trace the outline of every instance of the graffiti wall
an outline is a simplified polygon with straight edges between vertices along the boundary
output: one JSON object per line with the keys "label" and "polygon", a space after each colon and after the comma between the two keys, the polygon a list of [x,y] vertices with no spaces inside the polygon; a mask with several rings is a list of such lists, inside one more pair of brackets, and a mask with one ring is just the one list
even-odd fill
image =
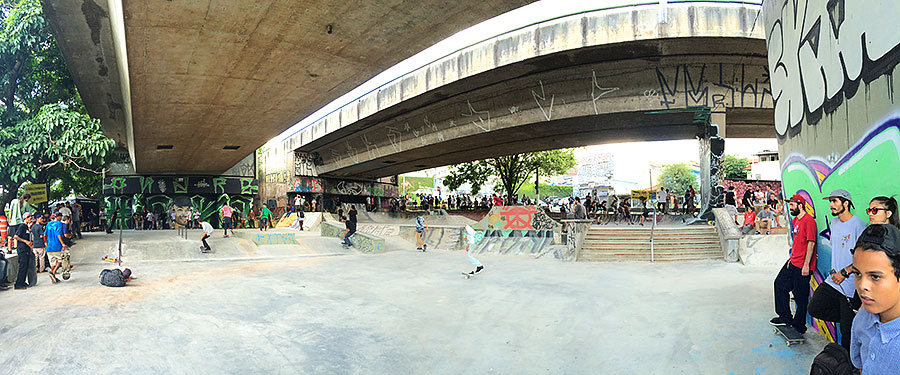
{"label": "graffiti wall", "polygon": [[[763,8],[772,89],[782,171],[783,191],[787,197],[798,192],[810,202],[805,210],[815,218],[818,231],[818,266],[810,287],[816,289],[830,269],[831,249],[828,224],[831,217],[827,201],[821,199],[832,190],[839,188],[848,190],[854,199],[853,213],[868,222],[864,211],[871,197],[900,195],[900,179],[893,177],[900,166],[900,105],[893,95],[898,83],[897,64],[900,59],[900,36],[892,26],[900,16],[900,10],[895,1],[882,0],[864,1],[799,1],[766,1]],[[839,333],[832,323],[810,320],[814,327],[829,340],[837,340]]]}
{"label": "graffiti wall", "polygon": [[156,213],[169,213],[174,208],[180,217],[184,217],[191,208],[199,210],[202,217],[207,218],[214,227],[220,228],[219,208],[226,203],[234,208],[243,212],[252,207],[254,197],[258,191],[258,182],[255,178],[199,176],[111,176],[105,178],[103,186],[104,202],[107,218],[112,218],[113,212],[119,211],[116,220],[109,224],[115,229],[130,228],[129,221],[134,213],[149,210]]}
{"label": "graffiti wall", "polygon": [[526,255],[540,257],[550,252],[550,246],[556,243],[558,235],[562,229],[562,225],[548,216],[543,210],[534,206],[494,206],[482,220],[472,226],[476,231],[476,241],[474,249],[470,249],[474,254],[487,253],[495,254]]}

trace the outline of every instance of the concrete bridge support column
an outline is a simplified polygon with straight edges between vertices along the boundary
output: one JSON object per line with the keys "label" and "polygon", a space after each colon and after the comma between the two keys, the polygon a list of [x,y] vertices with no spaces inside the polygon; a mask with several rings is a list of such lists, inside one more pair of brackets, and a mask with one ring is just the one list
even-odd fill
{"label": "concrete bridge support column", "polygon": [[722,206],[724,187],[722,181],[723,173],[721,166],[724,154],[724,138],[719,135],[717,125],[707,123],[704,128],[705,132],[698,134],[700,149],[700,182],[701,208],[696,220],[706,221],[715,220],[715,217],[712,212],[712,208]]}

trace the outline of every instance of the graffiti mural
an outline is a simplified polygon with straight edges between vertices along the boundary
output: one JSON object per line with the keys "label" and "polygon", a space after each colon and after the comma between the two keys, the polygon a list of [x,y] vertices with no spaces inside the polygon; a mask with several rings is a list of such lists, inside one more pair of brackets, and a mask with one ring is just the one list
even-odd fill
{"label": "graffiti mural", "polygon": [[318,171],[316,166],[321,163],[321,158],[318,153],[310,153],[299,151],[295,151],[295,165],[294,172],[295,176],[318,176]]}
{"label": "graffiti mural", "polygon": [[148,211],[167,216],[174,208],[179,217],[178,224],[185,224],[182,219],[191,208],[200,211],[201,218],[207,218],[214,227],[219,228],[221,223],[219,209],[226,203],[243,213],[250,209],[258,188],[256,179],[250,178],[202,176],[114,176],[105,178],[103,186],[104,204],[108,219],[112,217],[113,212],[119,211],[116,219],[110,224],[113,229],[128,229],[134,226],[132,219],[133,214]]}
{"label": "graffiti mural", "polygon": [[681,65],[670,68],[655,68],[660,91],[646,90],[644,96],[656,99],[668,109],[677,108],[724,108],[746,107],[765,108],[764,103],[772,104],[772,94],[769,88],[768,68],[764,66],[739,64],[719,64]]}
{"label": "graffiti mural", "polygon": [[293,179],[289,186],[290,191],[300,192],[307,193],[323,193],[324,191],[323,185],[321,179],[309,177],[302,177]]}
{"label": "graffiti mural", "polygon": [[550,230],[484,230],[476,232],[476,243],[474,249],[469,249],[476,254],[480,254],[484,253],[491,254],[514,255],[530,255],[536,257],[544,252],[550,246],[554,244],[554,232]]}
{"label": "graffiti mural", "polygon": [[477,230],[520,230],[557,231],[561,230],[561,224],[551,218],[542,210],[535,206],[495,206],[491,210],[484,218],[472,227]]}
{"label": "graffiti mural", "polygon": [[[855,206],[851,211],[868,223],[868,217],[865,212],[872,197],[883,195],[891,196],[900,191],[900,178],[879,178],[876,184],[871,179],[883,173],[896,173],[900,168],[900,118],[893,118],[870,130],[838,160],[833,164],[821,158],[807,158],[797,153],[788,156],[782,166],[782,179],[786,195],[801,194],[808,200],[807,211],[815,219],[819,234],[817,243],[818,265],[815,275],[817,282],[811,286],[815,288],[823,275],[827,275],[830,268],[831,250],[828,225],[831,218],[828,201],[823,199],[825,195],[838,188],[847,190],[854,199]],[[813,324],[827,337],[836,338],[833,324],[817,321]]]}
{"label": "graffiti mural", "polygon": [[[792,137],[800,132],[799,126],[804,118],[811,124],[816,124],[824,113],[834,112],[845,99],[853,98],[856,94],[860,81],[868,83],[893,69],[900,60],[900,35],[894,28],[894,23],[900,16],[900,8],[893,1],[822,1],[796,0],[771,2],[766,10],[766,33],[772,90],[775,102],[775,123],[777,132],[781,138],[790,133]],[[886,95],[893,99],[893,86],[888,84]]]}

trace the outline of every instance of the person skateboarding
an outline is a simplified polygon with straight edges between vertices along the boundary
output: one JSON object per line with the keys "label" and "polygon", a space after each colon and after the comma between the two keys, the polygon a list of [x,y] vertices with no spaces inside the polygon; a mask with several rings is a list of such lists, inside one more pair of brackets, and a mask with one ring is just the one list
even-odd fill
{"label": "person skateboarding", "polygon": [[205,239],[212,237],[211,236],[214,230],[210,223],[206,220],[202,220],[200,223],[202,229],[204,233],[201,239],[202,244],[201,249],[202,252],[210,252],[211,248]]}
{"label": "person skateboarding", "polygon": [[269,224],[269,220],[272,214],[272,212],[268,209],[266,204],[263,204],[260,210],[260,222],[259,229],[262,231],[267,231]]}
{"label": "person skateboarding", "polygon": [[346,229],[342,244],[348,247],[354,245],[350,240],[350,236],[355,235],[357,224],[357,215],[358,213],[355,206],[351,206],[348,212],[348,216],[345,222]]}
{"label": "person skateboarding", "polygon": [[466,252],[469,260],[476,268],[475,270],[471,271],[468,274],[464,274],[467,278],[479,273],[483,271],[484,267],[477,259],[472,256],[472,251],[474,251],[475,239],[475,230],[470,226],[466,224],[465,231],[465,239],[467,243],[466,248]]}
{"label": "person skateboarding", "polygon": [[420,215],[416,217],[416,234],[417,250],[424,252],[427,251],[427,243],[423,242],[423,238],[428,226],[427,222],[423,216]]}
{"label": "person skateboarding", "polygon": [[[809,282],[812,271],[816,269],[816,241],[817,235],[816,224],[813,218],[807,214],[804,207],[806,201],[800,194],[794,194],[790,199],[789,205],[791,215],[795,217],[793,224],[793,240],[789,259],[781,269],[774,282],[774,297],[776,317],[769,321],[774,326],[791,326],[801,335],[806,332],[806,319],[809,300],[810,286]],[[796,312],[792,317],[791,313],[789,292],[793,294],[796,305]]]}

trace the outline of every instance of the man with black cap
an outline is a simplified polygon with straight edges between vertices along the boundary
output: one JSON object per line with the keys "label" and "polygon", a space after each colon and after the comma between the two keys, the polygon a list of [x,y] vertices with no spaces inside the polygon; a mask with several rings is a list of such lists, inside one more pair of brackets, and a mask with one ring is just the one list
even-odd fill
{"label": "man with black cap", "polygon": [[811,316],[827,321],[840,323],[841,345],[850,351],[850,343],[851,327],[855,312],[860,307],[860,301],[855,292],[854,278],[851,273],[853,258],[852,251],[860,235],[866,227],[866,223],[861,219],[850,212],[853,207],[850,193],[843,189],[837,189],[824,198],[830,202],[830,208],[833,218],[830,223],[831,263],[830,275],[814,292],[809,304],[809,312]]}
{"label": "man with black cap", "polygon": [[[792,233],[793,239],[790,258],[781,269],[774,282],[774,297],[776,317],[770,320],[770,324],[777,326],[791,325],[800,335],[806,332],[806,318],[810,286],[809,282],[811,273],[816,267],[816,245],[817,231],[814,219],[805,212],[806,201],[800,194],[794,194],[790,199],[789,206],[791,215],[795,216]],[[792,293],[796,304],[796,314],[791,315],[789,292]]]}

